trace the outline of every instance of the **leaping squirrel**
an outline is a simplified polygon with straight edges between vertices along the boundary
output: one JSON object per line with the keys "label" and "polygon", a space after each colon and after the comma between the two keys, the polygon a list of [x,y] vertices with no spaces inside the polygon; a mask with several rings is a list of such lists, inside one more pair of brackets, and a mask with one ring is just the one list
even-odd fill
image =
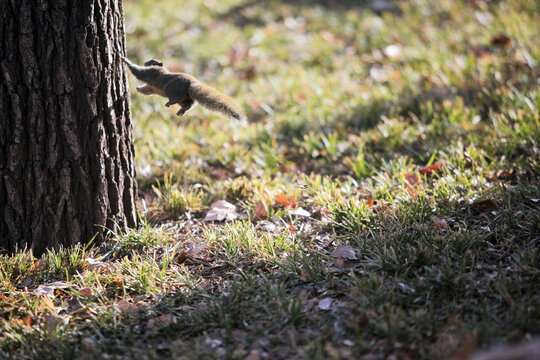
{"label": "leaping squirrel", "polygon": [[137,91],[146,95],[156,94],[165,97],[169,99],[165,106],[168,107],[174,104],[178,104],[182,107],[177,113],[180,117],[193,106],[196,101],[204,107],[210,110],[218,112],[228,117],[238,120],[244,121],[245,117],[241,109],[232,98],[225,95],[213,88],[200,82],[194,77],[188,74],[171,72],[164,66],[162,62],[154,59],[145,62],[144,66],[140,66],[132,63],[126,58],[122,57],[123,60],[137,79],[144,82],[145,84],[137,86]]}

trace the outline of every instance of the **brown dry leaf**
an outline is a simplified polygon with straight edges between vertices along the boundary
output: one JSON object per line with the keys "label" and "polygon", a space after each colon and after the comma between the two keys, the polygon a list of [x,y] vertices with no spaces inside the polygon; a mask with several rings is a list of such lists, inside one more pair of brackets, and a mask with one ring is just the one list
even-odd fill
{"label": "brown dry leaf", "polygon": [[356,259],[356,255],[354,250],[351,246],[343,244],[341,244],[336,247],[336,249],[332,252],[331,256],[335,258],[339,258],[339,257],[347,259],[352,259],[350,260]]}
{"label": "brown dry leaf", "polygon": [[293,197],[288,198],[283,192],[275,196],[275,200],[276,200],[278,204],[284,207],[292,207],[296,205],[296,202]]}
{"label": "brown dry leaf", "polygon": [[189,257],[189,253],[184,250],[183,250],[175,256],[175,261],[180,264],[181,264],[188,260],[190,256]]}
{"label": "brown dry leaf", "polygon": [[420,176],[416,173],[412,174],[406,174],[404,175],[406,184],[404,184],[408,187],[412,187],[417,185],[420,184],[421,180]]}
{"label": "brown dry leaf", "polygon": [[47,263],[46,259],[42,258],[35,262],[31,268],[31,270],[36,271],[41,271],[45,270],[45,268]]}
{"label": "brown dry leaf", "polygon": [[501,33],[493,37],[491,41],[491,44],[498,47],[505,48],[509,47],[511,43],[511,38],[506,35]]}
{"label": "brown dry leaf", "polygon": [[171,314],[163,314],[155,318],[153,318],[149,320],[148,326],[151,328],[155,331],[165,328],[173,324],[177,324],[177,317]]}
{"label": "brown dry leaf", "polygon": [[333,262],[333,264],[336,268],[341,269],[347,268],[347,266],[343,257],[337,257]]}
{"label": "brown dry leaf", "polygon": [[[57,281],[52,283],[40,285],[35,289],[33,293],[36,295],[50,296],[48,297],[54,298],[58,293],[57,289],[66,289],[74,286],[75,285],[71,284],[65,282]],[[60,293],[64,294],[64,291],[60,291]]]}
{"label": "brown dry leaf", "polygon": [[423,175],[428,175],[432,173],[432,172],[436,172],[443,168],[444,168],[444,166],[437,163],[435,163],[431,165],[426,167],[425,168],[420,170],[420,173]]}
{"label": "brown dry leaf", "polygon": [[46,313],[44,317],[45,321],[45,324],[44,322],[46,332],[50,334],[54,334],[58,325],[62,322],[64,322],[62,318],[50,313]]}
{"label": "brown dry leaf", "polygon": [[513,168],[508,170],[502,171],[498,171],[496,175],[497,177],[498,178],[502,180],[510,180],[515,177],[515,169]]}
{"label": "brown dry leaf", "polygon": [[374,202],[374,198],[370,197],[371,198],[368,198],[366,202],[367,206],[371,208],[372,206],[373,208]]}
{"label": "brown dry leaf", "polygon": [[261,200],[259,200],[255,207],[254,213],[254,217],[257,218],[264,219],[268,217],[268,213],[264,204]]}
{"label": "brown dry leaf", "polygon": [[306,272],[302,269],[300,275],[301,278],[305,281],[309,281],[313,280],[312,276]]}
{"label": "brown dry leaf", "polygon": [[442,229],[446,229],[448,225],[447,226],[447,221],[445,218],[441,218],[434,216],[432,219],[432,223],[437,227],[441,228]]}
{"label": "brown dry leaf", "polygon": [[249,354],[243,359],[246,360],[260,360],[261,358],[261,356],[259,350],[251,350]]}
{"label": "brown dry leaf", "polygon": [[80,310],[80,309],[84,307],[84,305],[77,296],[72,296],[68,301],[68,306],[66,310],[69,313],[75,312]]}
{"label": "brown dry leaf", "polygon": [[483,199],[481,200],[476,200],[472,205],[474,209],[480,212],[489,211],[495,210],[499,208],[499,205],[494,200],[490,199]]}
{"label": "brown dry leaf", "polygon": [[28,315],[27,315],[20,318],[23,323],[27,326],[31,326],[33,323],[34,322],[32,317]]}
{"label": "brown dry leaf", "polygon": [[127,300],[126,299],[122,299],[117,303],[115,305],[116,308],[122,312],[131,313],[137,311],[139,307],[136,305],[131,303]]}
{"label": "brown dry leaf", "polygon": [[198,255],[204,250],[205,250],[209,243],[203,242],[194,246],[190,249],[188,253],[190,257],[196,257],[196,255]]}
{"label": "brown dry leaf", "polygon": [[205,242],[193,246],[189,251],[183,250],[178,254],[175,257],[175,261],[179,263],[183,263],[189,259],[195,257],[199,257],[196,255],[198,255],[209,245]]}
{"label": "brown dry leaf", "polygon": [[224,200],[218,200],[212,204],[210,209],[203,220],[204,222],[216,221],[233,220],[239,216],[236,212],[236,206]]}
{"label": "brown dry leaf", "polygon": [[80,290],[79,289],[79,294],[84,297],[89,297],[93,296],[93,291],[89,288],[84,288]]}

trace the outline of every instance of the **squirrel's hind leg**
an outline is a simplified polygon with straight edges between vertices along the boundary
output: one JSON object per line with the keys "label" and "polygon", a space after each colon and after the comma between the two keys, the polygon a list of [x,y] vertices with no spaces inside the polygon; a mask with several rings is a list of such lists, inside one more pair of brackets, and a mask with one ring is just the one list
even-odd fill
{"label": "squirrel's hind leg", "polygon": [[189,100],[188,89],[189,85],[177,80],[178,79],[173,79],[164,86],[163,91],[166,96],[170,100],[164,105],[167,107],[174,104],[183,102],[185,100]]}
{"label": "squirrel's hind leg", "polygon": [[187,111],[192,107],[195,101],[190,99],[189,99],[182,101],[180,104],[181,108],[177,113],[178,116],[183,116],[185,113]]}

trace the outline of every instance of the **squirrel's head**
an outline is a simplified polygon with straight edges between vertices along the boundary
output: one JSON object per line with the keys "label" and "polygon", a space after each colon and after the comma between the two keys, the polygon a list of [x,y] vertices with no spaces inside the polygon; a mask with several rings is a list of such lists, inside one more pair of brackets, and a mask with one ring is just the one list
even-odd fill
{"label": "squirrel's head", "polygon": [[163,66],[163,62],[160,61],[155,59],[152,59],[147,61],[143,64],[146,66],[158,66],[162,67]]}

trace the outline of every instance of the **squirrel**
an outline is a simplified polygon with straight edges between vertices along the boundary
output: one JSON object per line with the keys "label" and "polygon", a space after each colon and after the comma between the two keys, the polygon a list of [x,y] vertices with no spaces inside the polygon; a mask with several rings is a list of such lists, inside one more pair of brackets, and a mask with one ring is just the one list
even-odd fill
{"label": "squirrel", "polygon": [[197,102],[204,107],[210,110],[218,112],[230,118],[242,121],[245,121],[245,116],[240,108],[233,99],[223,94],[217,90],[201,82],[194,77],[188,74],[171,72],[165,67],[161,61],[153,59],[146,62],[141,66],[131,63],[127,58],[122,57],[134,76],[145,84],[137,86],[137,91],[143,94],[148,95],[156,94],[165,97],[169,99],[165,106],[168,107],[174,104],[179,104],[181,107],[177,113],[178,117],[183,115]]}

